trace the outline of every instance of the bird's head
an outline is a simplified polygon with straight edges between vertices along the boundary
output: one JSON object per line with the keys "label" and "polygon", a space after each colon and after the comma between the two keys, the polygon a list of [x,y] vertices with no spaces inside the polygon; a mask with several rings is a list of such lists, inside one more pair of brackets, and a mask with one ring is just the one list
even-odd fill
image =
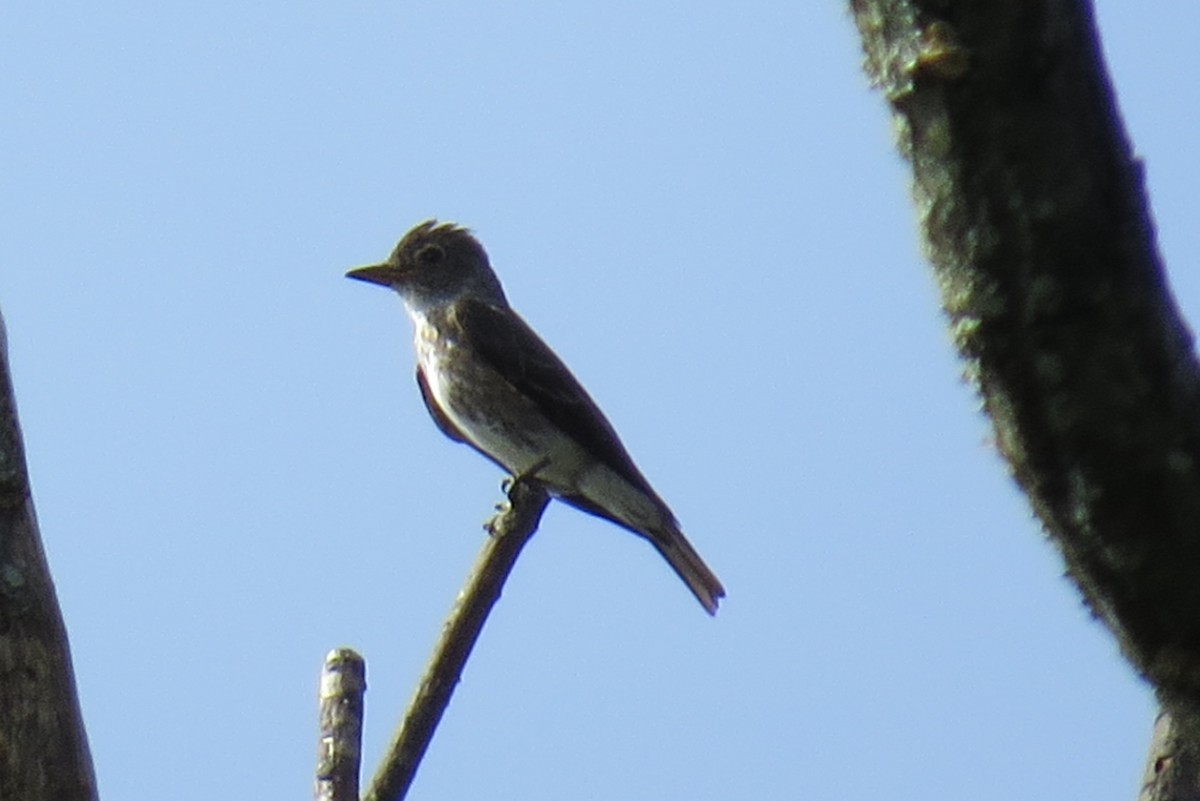
{"label": "bird's head", "polygon": [[503,289],[490,266],[486,252],[469,230],[452,223],[439,223],[434,219],[419,224],[407,232],[384,263],[353,269],[347,273],[347,277],[392,288],[400,294],[412,309],[425,309],[464,297],[474,297],[498,305],[506,305]]}

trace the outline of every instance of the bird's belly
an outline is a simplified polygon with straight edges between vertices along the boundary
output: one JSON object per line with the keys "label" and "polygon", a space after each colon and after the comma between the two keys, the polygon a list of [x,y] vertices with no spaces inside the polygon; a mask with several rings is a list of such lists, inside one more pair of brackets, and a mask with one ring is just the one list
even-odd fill
{"label": "bird's belly", "polygon": [[425,352],[422,366],[430,391],[442,411],[469,442],[514,475],[522,474],[541,464],[537,474],[549,483],[566,488],[573,486],[585,464],[585,455],[575,442],[552,425],[531,401],[493,373],[444,352],[435,353]]}

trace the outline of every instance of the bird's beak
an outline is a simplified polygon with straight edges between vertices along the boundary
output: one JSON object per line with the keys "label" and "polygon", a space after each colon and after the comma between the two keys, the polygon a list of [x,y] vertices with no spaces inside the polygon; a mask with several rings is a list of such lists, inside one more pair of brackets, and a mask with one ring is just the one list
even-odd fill
{"label": "bird's beak", "polygon": [[396,284],[400,276],[401,270],[390,264],[384,263],[352,269],[346,273],[346,277],[387,287],[391,287]]}

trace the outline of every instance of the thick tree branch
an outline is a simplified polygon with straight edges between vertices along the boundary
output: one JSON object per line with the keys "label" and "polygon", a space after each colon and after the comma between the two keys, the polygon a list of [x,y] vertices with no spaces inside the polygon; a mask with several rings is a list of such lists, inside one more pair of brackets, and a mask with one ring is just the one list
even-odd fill
{"label": "thick tree branch", "polygon": [[365,797],[366,801],[398,801],[405,797],[424,753],[459,681],[464,666],[493,606],[500,596],[503,585],[523,548],[535,531],[549,499],[545,490],[535,479],[517,478],[509,488],[509,504],[489,525],[491,535],[485,543],[451,611],[424,675]]}
{"label": "thick tree branch", "polygon": [[1178,742],[1196,744],[1200,705],[1200,381],[1189,333],[1166,286],[1143,186],[1142,166],[1130,150],[1106,75],[1090,6],[1082,0],[1046,0],[1037,3],[928,0],[850,0],[864,44],[867,70],[891,102],[902,151],[913,165],[915,199],[926,251],[935,268],[954,339],[995,427],[996,442],[1094,612],[1110,628],[1133,666],[1152,681],[1175,724]]}
{"label": "thick tree branch", "polygon": [[7,359],[7,345],[0,318],[0,798],[26,801],[95,801],[95,779],[77,699],[66,634],[38,532]]}

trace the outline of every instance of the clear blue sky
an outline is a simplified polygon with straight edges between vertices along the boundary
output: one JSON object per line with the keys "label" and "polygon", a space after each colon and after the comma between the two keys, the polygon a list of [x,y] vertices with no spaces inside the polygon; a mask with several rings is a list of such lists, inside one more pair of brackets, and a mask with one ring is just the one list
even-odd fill
{"label": "clear blue sky", "polygon": [[[552,506],[489,625],[413,790],[412,799],[924,799],[944,793],[982,799],[1128,799],[1135,793],[1153,713],[1152,698],[1084,609],[1003,468],[949,346],[929,271],[919,258],[906,185],[882,99],[868,90],[842,3],[215,3],[183,7],[122,3],[10,6],[1,24],[0,287],[40,520],[70,632],[89,734],[105,799],[306,798],[313,777],[316,677],[325,651],[346,643],[369,659],[367,766],[373,767],[478,547],[502,477],[487,461],[443,438],[427,418],[413,380],[409,325],[393,295],[341,277],[347,267],[383,258],[409,225],[434,215],[475,228],[514,304],[574,368],[730,591],[719,617],[710,620],[648,546],[614,527],[565,507]],[[1195,52],[1196,11],[1175,5],[1108,3],[1099,10],[1122,107],[1147,169],[1163,250],[1178,271],[1198,259]],[[1182,307],[1196,318],[1200,278],[1172,275]]]}

